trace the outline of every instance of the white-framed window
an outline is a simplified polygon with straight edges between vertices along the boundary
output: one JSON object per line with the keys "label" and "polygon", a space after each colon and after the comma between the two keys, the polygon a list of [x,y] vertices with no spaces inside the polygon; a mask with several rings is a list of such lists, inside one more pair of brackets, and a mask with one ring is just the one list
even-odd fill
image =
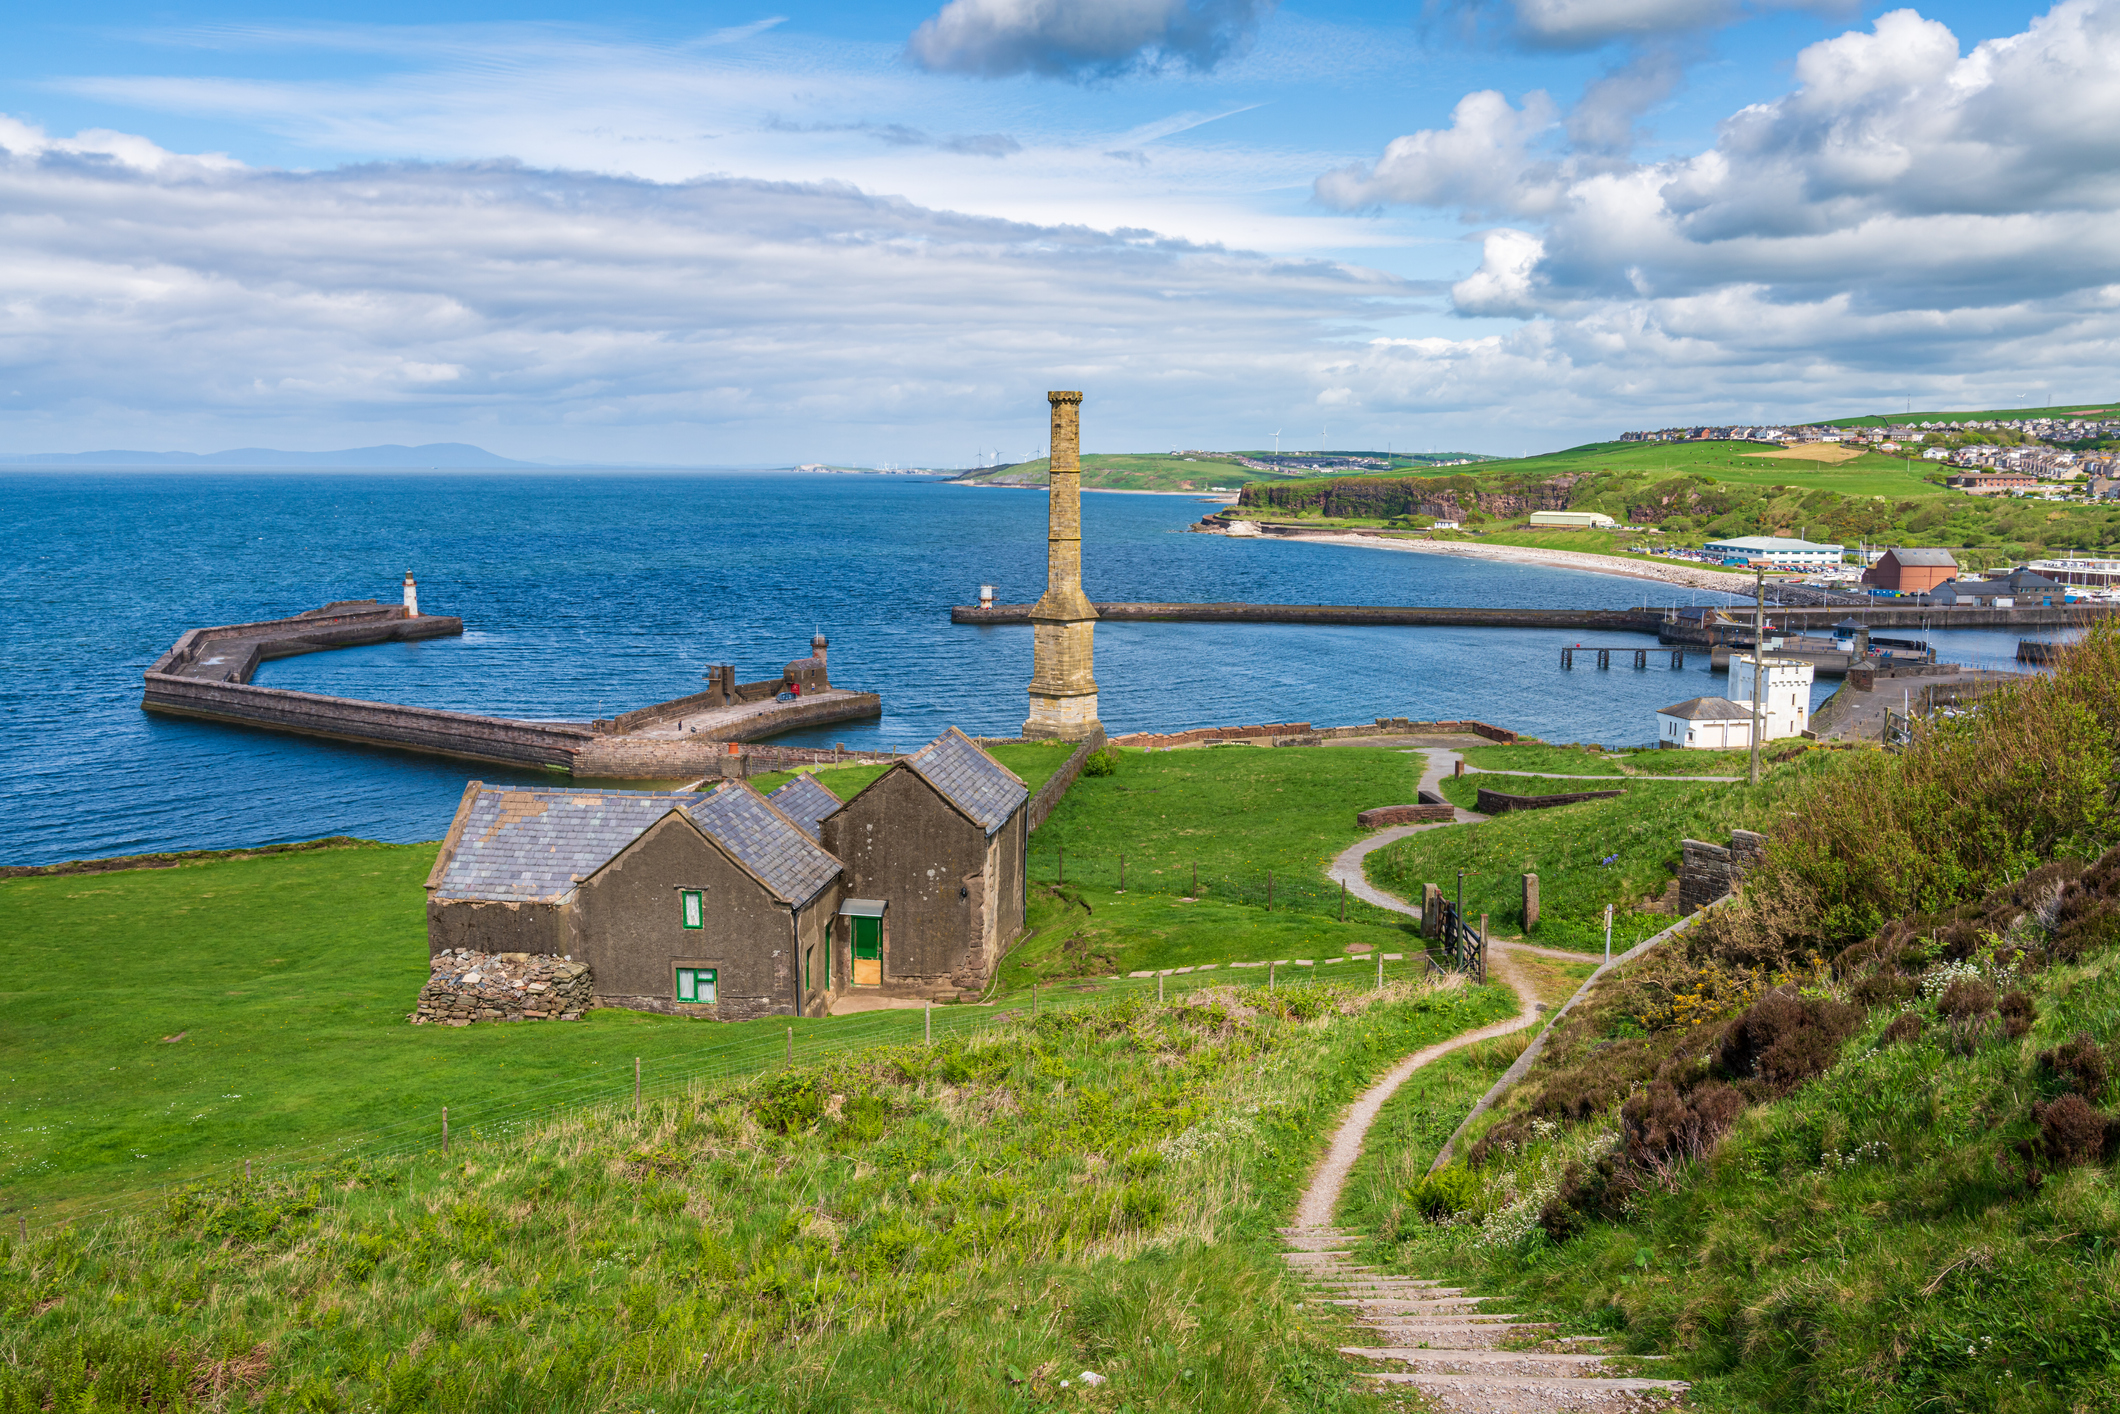
{"label": "white-framed window", "polygon": [[681,913],[681,926],[685,929],[695,930],[704,928],[704,889],[680,889]]}
{"label": "white-framed window", "polygon": [[676,970],[676,1000],[681,1003],[696,1004],[714,1004],[717,1000],[718,971],[714,968],[679,966]]}

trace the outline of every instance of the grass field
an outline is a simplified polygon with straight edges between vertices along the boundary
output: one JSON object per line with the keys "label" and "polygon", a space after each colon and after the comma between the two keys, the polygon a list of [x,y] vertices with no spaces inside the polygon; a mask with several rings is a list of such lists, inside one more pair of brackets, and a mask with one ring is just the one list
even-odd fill
{"label": "grass field", "polygon": [[[1523,771],[1605,776],[1744,775],[1750,755],[1746,751],[1660,750],[1610,752],[1591,746],[1540,743],[1470,748],[1461,753],[1468,765],[1490,771]],[[1778,749],[1785,755],[1791,744],[1780,744]],[[1497,782],[1494,789],[1507,788]]]}
{"label": "grass field", "polygon": [[2041,407],[2027,407],[1982,411],[1936,411],[1892,412],[1835,419],[1822,425],[1847,426],[1878,426],[1925,422],[1968,421],[2016,421],[2044,417],[2066,417],[2081,413],[2110,411],[2120,407],[2120,400],[2109,400],[2103,403]]}
{"label": "grass field", "polygon": [[[1669,914],[1642,911],[1644,902],[1660,897],[1677,870],[1680,840],[1687,837],[1723,842],[1748,805],[1746,788],[1734,785],[1632,780],[1612,782],[1625,793],[1616,798],[1498,816],[1485,823],[1412,835],[1370,854],[1366,870],[1372,882],[1403,897],[1418,897],[1422,883],[1434,883],[1454,895],[1458,869],[1465,869],[1464,905],[1468,915],[1489,914],[1495,931],[1514,934],[1522,928],[1522,874],[1539,874],[1542,918],[1530,942],[1589,951],[1603,947],[1602,916],[1607,903],[1616,905],[1615,952],[1672,923]],[[1445,797],[1470,809],[1479,776],[1445,780]],[[1539,793],[1536,781],[1522,781],[1515,793]],[[1509,789],[1506,782],[1489,780],[1490,788]],[[1582,788],[1605,788],[1587,781]]]}
{"label": "grass field", "polygon": [[1333,1352],[1344,1318],[1302,1298],[1274,1237],[1337,1109],[1398,1056],[1514,1010],[1505,989],[1399,987],[1383,994],[1308,986],[1261,998],[1206,996],[1163,1008],[1146,999],[1026,1020],[976,1040],[881,1049],[541,1125],[505,1139],[281,1180],[184,1189],[152,1215],[94,1233],[0,1240],[0,1309],[9,1312],[0,1408],[250,1408],[475,1411],[869,1411],[1024,1410],[1354,1411],[1376,1409]]}
{"label": "grass field", "polygon": [[[637,1056],[650,1088],[687,1074],[748,1072],[781,1059],[790,1022],[715,1023],[599,1009],[574,1024],[414,1028],[405,1022],[428,969],[423,884],[435,847],[372,845],[95,875],[27,877],[0,883],[0,913],[18,968],[0,1002],[0,1183],[5,1210],[78,1210],[215,1165],[349,1139],[389,1143],[430,1133],[448,1105],[454,1126],[492,1129],[561,1107],[630,1091]],[[1129,870],[1152,866],[1159,845],[1201,858],[1210,880],[1259,878],[1252,864],[1284,870],[1274,914],[1211,882],[1208,900],[1184,915],[1158,894],[1095,900],[1095,927],[1123,934],[1111,970],[1343,952],[1345,940],[1405,941],[1388,916],[1357,905],[1347,926],[1287,909],[1307,876],[1314,910],[1325,907],[1318,858],[1356,836],[1354,810],[1410,795],[1419,757],[1361,750],[1245,752],[1126,753],[1118,776],[1081,779],[1034,843],[1034,859],[1055,859],[1048,834],[1077,842],[1069,873],[1096,869],[1101,847],[1133,850]],[[918,1034],[920,1012],[892,1011],[792,1022],[797,1054]],[[1074,930],[1034,939],[1002,979],[1009,986],[1082,968],[1062,953]],[[996,749],[1011,768],[1041,781],[1067,752],[1037,745]],[[938,1008],[938,1029],[986,1024],[991,1008]]]}
{"label": "grass field", "polygon": [[[1241,466],[1233,460],[1205,459],[1194,460],[1161,454],[1098,454],[1081,456],[1082,485],[1087,489],[1173,491],[1206,491],[1219,487],[1233,492],[1247,481],[1271,481],[1283,478]],[[1050,462],[1044,458],[970,473],[959,479],[995,485],[1045,486],[1050,480]]]}
{"label": "grass field", "polygon": [[1194,868],[1208,897],[1263,902],[1266,873],[1275,873],[1277,899],[1283,906],[1336,907],[1338,888],[1327,883],[1323,870],[1333,856],[1365,834],[1353,818],[1360,809],[1415,800],[1424,759],[1419,753],[1387,749],[1278,750],[1226,747],[1150,753],[1126,751],[1114,776],[1080,778],[1032,840],[1033,877],[1048,881],[1058,878],[1063,850],[1068,882],[1116,889],[1122,855],[1129,889],[1167,894],[1191,891]]}

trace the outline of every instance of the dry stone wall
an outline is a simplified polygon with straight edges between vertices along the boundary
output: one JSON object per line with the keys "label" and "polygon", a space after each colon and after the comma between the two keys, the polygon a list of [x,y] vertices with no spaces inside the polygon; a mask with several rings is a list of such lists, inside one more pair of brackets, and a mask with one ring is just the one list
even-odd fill
{"label": "dry stone wall", "polygon": [[1688,916],[1740,888],[1749,869],[1757,865],[1763,857],[1767,836],[1753,831],[1733,830],[1728,847],[1690,839],[1682,841],[1682,862],[1679,877],[1679,913]]}
{"label": "dry stone wall", "polygon": [[577,1020],[595,1002],[589,966],[560,957],[519,953],[491,954],[453,948],[432,956],[430,981],[422,988],[411,1021],[415,1024],[467,1025],[484,1021]]}

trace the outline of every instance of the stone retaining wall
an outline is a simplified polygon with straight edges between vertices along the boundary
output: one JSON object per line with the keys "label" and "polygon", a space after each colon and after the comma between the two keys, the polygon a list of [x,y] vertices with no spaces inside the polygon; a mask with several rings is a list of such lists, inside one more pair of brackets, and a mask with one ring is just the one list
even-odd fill
{"label": "stone retaining wall", "polygon": [[1766,836],[1753,831],[1733,830],[1727,847],[1690,839],[1682,841],[1682,861],[1679,877],[1679,914],[1688,916],[1740,888],[1748,870],[1763,858]]}
{"label": "stone retaining wall", "polygon": [[430,980],[420,991],[411,1023],[461,1026],[483,1021],[576,1020],[595,1003],[589,966],[558,957],[517,953],[491,954],[453,948],[432,956]]}
{"label": "stone retaining wall", "polygon": [[1455,808],[1446,802],[1441,804],[1395,805],[1375,808],[1358,813],[1356,819],[1358,826],[1366,829],[1413,823],[1450,822],[1455,820]]}
{"label": "stone retaining wall", "polygon": [[1476,809],[1480,813],[1492,815],[1517,811],[1550,808],[1586,801],[1621,796],[1623,791],[1588,791],[1542,796],[1518,796],[1478,787]]}
{"label": "stone retaining wall", "polygon": [[1079,744],[1062,767],[1049,778],[1032,797],[1026,808],[1027,833],[1039,828],[1081,773],[1092,752],[1104,749],[1109,743],[1100,726],[1092,736]]}
{"label": "stone retaining wall", "polygon": [[[835,692],[834,696],[800,701],[744,721],[733,729],[681,737],[590,735],[572,757],[572,772],[580,777],[622,779],[678,779],[722,773],[729,742],[750,735],[775,734],[797,728],[878,716],[882,711],[880,697],[874,693]],[[843,759],[841,754],[822,749],[805,754],[802,761]]]}

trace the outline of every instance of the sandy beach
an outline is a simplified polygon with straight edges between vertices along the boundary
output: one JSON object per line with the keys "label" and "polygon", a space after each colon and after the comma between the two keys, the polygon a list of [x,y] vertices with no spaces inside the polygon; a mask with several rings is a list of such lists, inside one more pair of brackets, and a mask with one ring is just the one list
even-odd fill
{"label": "sandy beach", "polygon": [[1687,588],[1742,594],[1749,587],[1746,576],[1676,563],[1664,564],[1586,553],[1531,547],[1463,542],[1398,539],[1321,532],[1266,536],[1258,538],[1336,544],[1360,548],[1442,555],[1554,567],[1656,582]]}

